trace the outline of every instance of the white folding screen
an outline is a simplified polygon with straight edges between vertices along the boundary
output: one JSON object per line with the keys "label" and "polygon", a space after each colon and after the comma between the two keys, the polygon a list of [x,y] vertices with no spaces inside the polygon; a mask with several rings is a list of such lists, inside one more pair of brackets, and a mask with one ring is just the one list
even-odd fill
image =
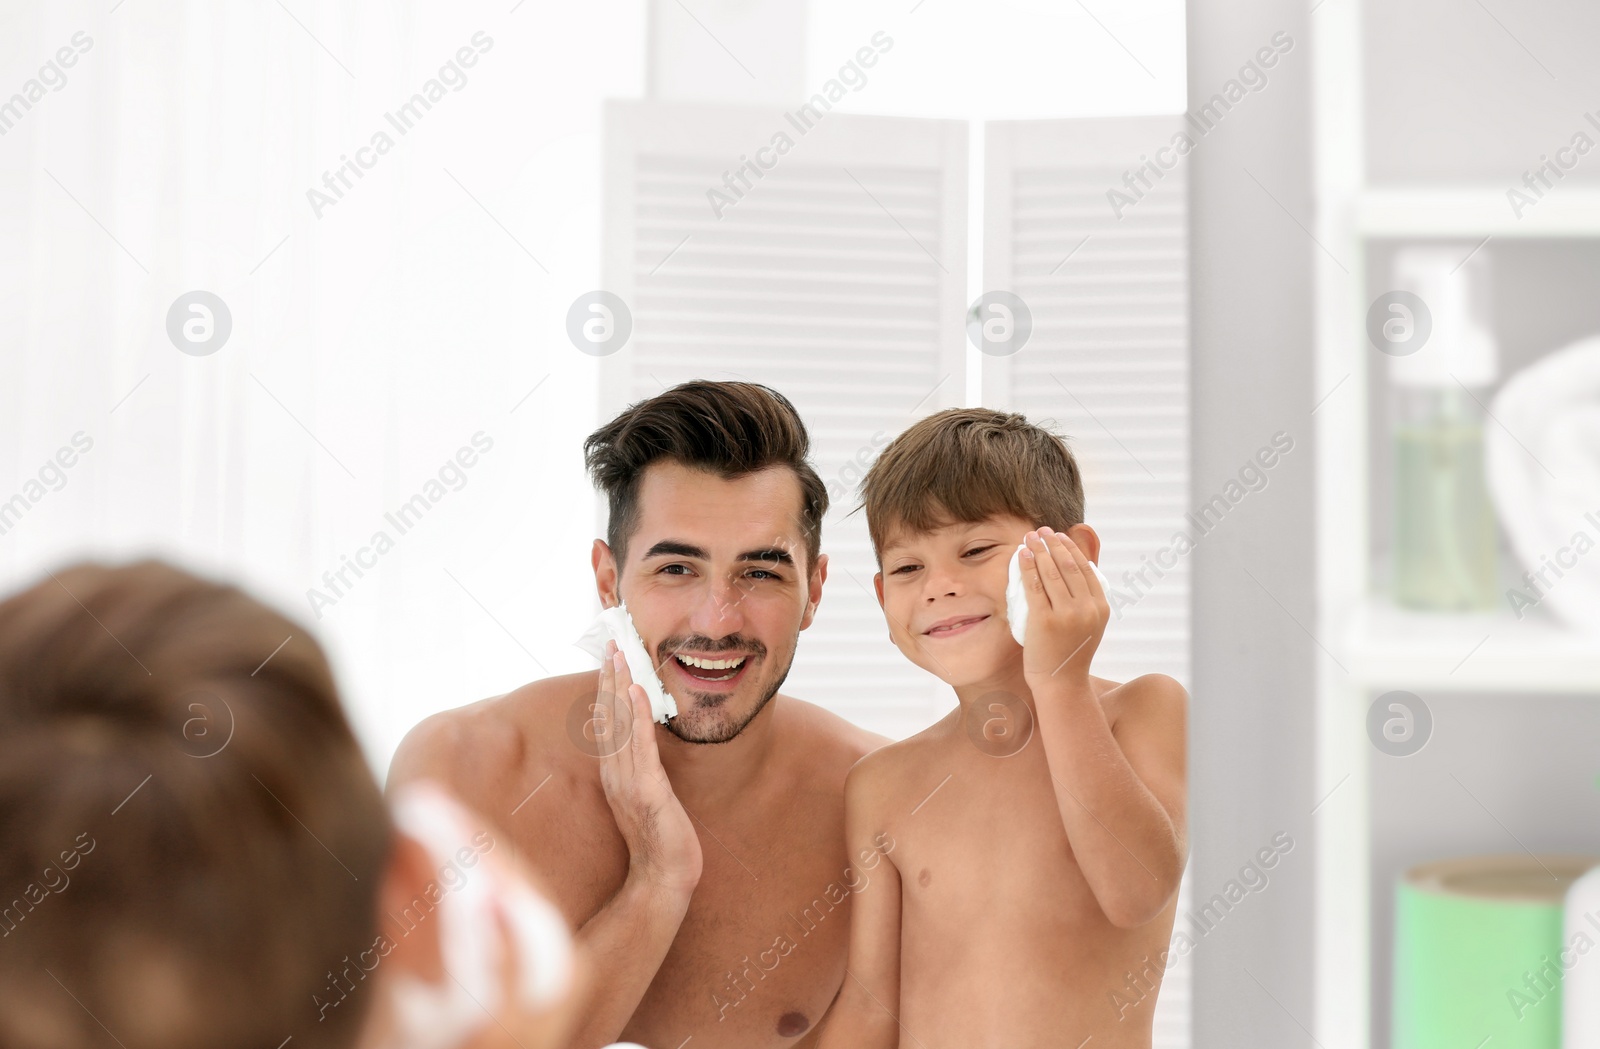
{"label": "white folding screen", "polygon": [[[1182,117],[1144,117],[990,123],[985,137],[984,288],[1018,295],[1031,316],[1032,333],[1019,350],[983,359],[983,402],[1052,423],[1068,439],[1083,472],[1087,521],[1102,539],[1100,566],[1112,584],[1114,612],[1095,661],[1096,674],[1120,681],[1155,671],[1189,682],[1189,572],[1185,544],[1173,540],[1180,533],[1199,538],[1185,514],[1189,487],[1187,190]],[[1153,1044],[1160,1049],[1179,1049],[1189,1044],[1190,961],[1172,957],[1157,1003]],[[1177,929],[1185,929],[1191,883],[1187,869],[1180,890]]]}
{"label": "white folding screen", "polygon": [[1098,674],[1119,679],[1155,671],[1188,681],[1189,572],[1184,545],[1173,536],[1195,532],[1186,516],[1189,453],[1188,406],[1187,198],[1185,165],[1171,144],[1182,129],[1180,117],[1147,117],[990,123],[986,143],[984,287],[1011,291],[1022,299],[1032,316],[1032,335],[1018,353],[984,356],[983,403],[1051,421],[1068,438],[1083,471],[1088,520],[1102,539],[1101,567],[1114,586],[1114,618],[1097,657]]}
{"label": "white folding screen", "polygon": [[858,116],[811,108],[790,111],[631,101],[607,104],[604,289],[621,297],[631,316],[632,336],[621,349],[601,359],[601,418],[690,378],[737,379],[765,383],[789,397],[808,425],[816,464],[832,495],[822,539],[831,566],[816,620],[802,639],[785,691],[833,710],[862,726],[898,739],[925,727],[955,703],[947,687],[913,666],[892,646],[872,589],[874,565],[862,512],[851,515],[862,470],[888,440],[922,415],[963,402],[965,366],[963,319],[966,266],[966,126],[961,122]]}

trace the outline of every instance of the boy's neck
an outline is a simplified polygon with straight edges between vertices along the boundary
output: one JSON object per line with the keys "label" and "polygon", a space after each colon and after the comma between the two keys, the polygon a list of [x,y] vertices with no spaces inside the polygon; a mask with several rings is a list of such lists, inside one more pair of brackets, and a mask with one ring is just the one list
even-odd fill
{"label": "boy's neck", "polygon": [[1034,708],[1034,698],[1023,671],[1021,660],[1017,659],[1002,672],[984,680],[954,687],[961,706],[971,713],[979,703],[984,707],[996,701],[995,694],[1005,697],[1012,697],[1025,703],[1032,712]]}

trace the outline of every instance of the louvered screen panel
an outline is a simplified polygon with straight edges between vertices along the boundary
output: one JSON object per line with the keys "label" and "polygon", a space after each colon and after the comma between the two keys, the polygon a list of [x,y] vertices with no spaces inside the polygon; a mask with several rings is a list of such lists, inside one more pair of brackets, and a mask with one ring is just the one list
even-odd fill
{"label": "louvered screen panel", "polygon": [[[1095,674],[1121,681],[1155,671],[1189,682],[1189,564],[1172,542],[1175,533],[1196,534],[1185,518],[1189,501],[1187,165],[1173,153],[1157,154],[1184,128],[1179,116],[991,123],[986,136],[984,288],[1009,290],[1022,298],[1032,314],[1033,333],[1020,352],[984,358],[983,403],[1022,412],[1035,421],[1049,419],[1068,438],[1083,471],[1087,519],[1102,539],[1101,569],[1131,601],[1109,625],[1095,662]],[[1192,958],[1185,957],[1169,968],[1157,1004],[1153,1043],[1160,1049],[1188,1047]],[[1191,889],[1187,870],[1179,894],[1178,929],[1186,928]],[[1158,180],[1145,164],[1174,161]],[[1142,168],[1149,188],[1135,173],[1131,188],[1123,175]],[[1124,577],[1144,571],[1150,585]]]}
{"label": "louvered screen panel", "polygon": [[[1101,569],[1129,601],[1107,630],[1096,672],[1120,680],[1152,671],[1188,681],[1188,563],[1171,542],[1176,532],[1194,532],[1185,519],[1188,498],[1187,191],[1182,161],[1116,216],[1106,194],[1113,189],[1133,198],[1122,177],[1181,130],[1178,117],[991,123],[987,142],[985,287],[1018,293],[1032,312],[1034,331],[1021,352],[985,359],[984,401],[1014,409],[1035,420],[1052,419],[1073,447],[1083,469],[1088,520],[1103,540]],[[1143,571],[1149,584],[1124,576]]]}
{"label": "louvered screen panel", "polygon": [[[920,416],[961,402],[964,388],[963,309],[966,243],[965,125],[953,122],[824,114],[803,131],[783,112],[644,102],[617,102],[607,108],[605,287],[627,301],[635,324],[629,344],[601,362],[602,418],[688,378],[741,379],[768,384],[794,401],[812,435],[814,460],[833,497],[822,540],[831,563],[816,621],[802,636],[785,692],[826,706],[860,725],[898,739],[922,728],[955,703],[948,690],[905,660],[890,642],[872,589],[873,561],[862,512],[851,515],[860,468],[894,435]],[[723,175],[748,159],[774,162],[749,189],[729,190]],[[781,132],[793,143],[789,152],[756,154]],[[712,189],[726,195],[715,204],[707,196]]]}

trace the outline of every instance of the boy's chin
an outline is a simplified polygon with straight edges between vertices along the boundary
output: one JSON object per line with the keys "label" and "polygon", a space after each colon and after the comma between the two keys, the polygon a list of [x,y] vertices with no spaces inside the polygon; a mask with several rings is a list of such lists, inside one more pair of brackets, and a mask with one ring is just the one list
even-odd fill
{"label": "boy's chin", "polygon": [[987,682],[1009,679],[1021,669],[1021,650],[1010,644],[1011,651],[979,651],[959,653],[952,652],[938,654],[935,659],[924,652],[917,664],[954,688],[962,688]]}

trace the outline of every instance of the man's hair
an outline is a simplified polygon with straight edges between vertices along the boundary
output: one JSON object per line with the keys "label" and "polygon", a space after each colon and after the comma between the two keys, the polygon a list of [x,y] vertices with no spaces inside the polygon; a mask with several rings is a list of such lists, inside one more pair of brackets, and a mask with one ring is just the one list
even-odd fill
{"label": "man's hair", "polygon": [[608,496],[607,541],[619,565],[625,561],[628,542],[640,523],[639,490],[646,467],[665,459],[732,479],[772,466],[788,467],[797,477],[801,490],[800,526],[804,532],[808,571],[819,557],[822,522],[830,503],[825,485],[808,460],[810,436],[789,399],[766,386],[749,382],[696,380],[680,384],[652,398],[633,405],[589,436],[584,445],[586,464],[596,486]]}
{"label": "man's hair", "polygon": [[919,420],[892,440],[873,463],[861,484],[862,504],[866,510],[869,534],[880,567],[884,546],[901,532],[920,534],[951,524],[979,522],[995,514],[1009,514],[1062,531],[1084,521],[1085,503],[1079,466],[1062,436],[1029,421],[1023,415],[976,407],[947,409]]}
{"label": "man's hair", "polygon": [[276,1046],[292,1034],[297,1049],[354,1045],[375,993],[363,987],[321,1019],[312,995],[329,998],[328,978],[378,936],[377,899],[393,832],[379,790],[342,711],[327,659],[306,630],[241,592],[151,560],[118,568],[80,563],[0,603],[0,1011],[0,1046],[21,1049],[99,1044],[108,1030],[125,1049]]}

